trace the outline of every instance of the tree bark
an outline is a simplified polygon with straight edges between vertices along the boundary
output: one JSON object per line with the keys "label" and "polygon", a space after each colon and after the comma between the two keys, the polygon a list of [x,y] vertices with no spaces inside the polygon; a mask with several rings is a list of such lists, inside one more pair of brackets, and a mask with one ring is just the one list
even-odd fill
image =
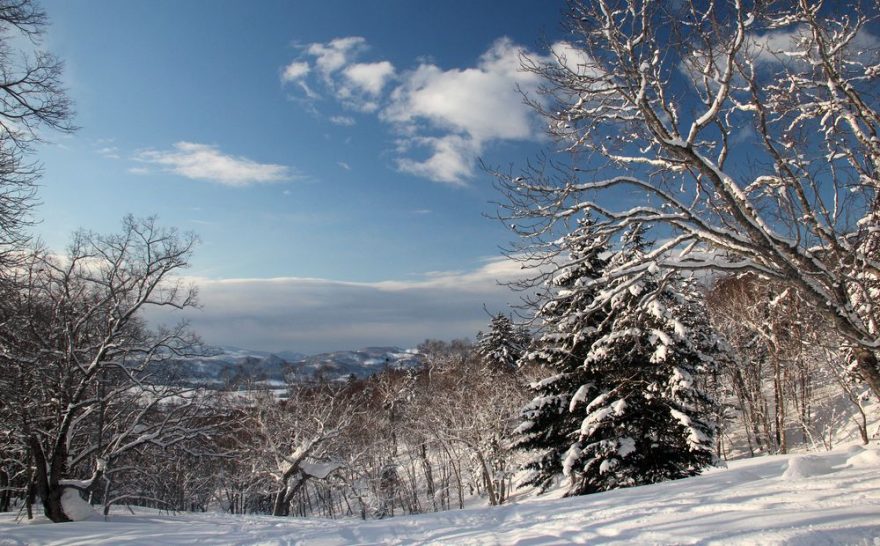
{"label": "tree bark", "polygon": [[272,515],[280,517],[283,516],[287,516],[289,513],[289,504],[285,504],[287,487],[286,484],[278,492],[275,498]]}
{"label": "tree bark", "polygon": [[[29,441],[36,468],[34,479],[36,486],[36,491],[43,505],[45,516],[55,523],[71,521],[62,509],[61,498],[64,489],[58,484],[53,472],[51,472],[41,445],[35,436],[30,436]],[[58,465],[53,463],[53,467]]]}
{"label": "tree bark", "polygon": [[880,400],[880,370],[876,356],[873,351],[865,349],[859,349],[856,355],[857,365],[859,370],[863,378],[870,388],[877,399]]}
{"label": "tree bark", "polygon": [[0,468],[0,512],[9,512],[11,492],[9,488],[11,484],[9,474],[4,470]]}

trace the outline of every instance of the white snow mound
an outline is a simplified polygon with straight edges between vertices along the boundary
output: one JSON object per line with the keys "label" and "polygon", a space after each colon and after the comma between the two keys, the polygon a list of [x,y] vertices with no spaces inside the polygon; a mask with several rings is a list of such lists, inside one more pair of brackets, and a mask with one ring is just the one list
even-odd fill
{"label": "white snow mound", "polygon": [[847,464],[854,467],[880,468],[880,453],[876,450],[870,450],[862,449],[862,450],[854,454],[847,459]]}
{"label": "white snow mound", "polygon": [[65,487],[61,497],[61,502],[64,513],[73,521],[81,521],[89,519],[95,512],[87,501],[82,498],[77,490],[70,487]]}
{"label": "white snow mound", "polygon": [[831,473],[833,470],[828,462],[823,458],[818,457],[814,455],[798,455],[790,458],[787,464],[786,469],[782,475],[782,479],[801,479]]}

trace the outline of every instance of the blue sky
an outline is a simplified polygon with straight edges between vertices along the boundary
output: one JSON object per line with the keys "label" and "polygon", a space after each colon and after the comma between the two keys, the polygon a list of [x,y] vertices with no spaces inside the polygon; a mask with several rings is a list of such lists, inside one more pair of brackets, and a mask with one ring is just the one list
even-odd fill
{"label": "blue sky", "polygon": [[497,196],[475,159],[494,165],[520,164],[550,144],[543,139],[542,122],[522,102],[514,86],[529,90],[538,82],[518,69],[518,53],[545,54],[542,44],[560,39],[562,1],[327,2],[137,1],[43,2],[51,20],[44,45],[66,61],[65,77],[81,129],[69,138],[56,136],[38,151],[43,166],[39,233],[52,248],[61,248],[75,228],[114,231],[124,214],[158,215],[163,223],[199,233],[202,241],[189,272],[201,287],[203,310],[188,316],[205,341],[261,349],[311,352],[373,344],[411,345],[427,337],[471,336],[488,322],[483,304],[495,311],[517,298],[495,284],[514,273],[500,261],[498,248],[511,238],[502,225],[483,217]]}

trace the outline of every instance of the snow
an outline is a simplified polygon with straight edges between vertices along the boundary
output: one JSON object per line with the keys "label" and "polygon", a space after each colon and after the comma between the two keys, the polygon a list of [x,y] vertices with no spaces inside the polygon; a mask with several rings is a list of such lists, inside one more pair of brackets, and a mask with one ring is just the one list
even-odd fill
{"label": "snow", "polygon": [[653,329],[651,332],[652,336],[651,338],[652,342],[660,341],[650,359],[651,363],[659,363],[665,361],[668,355],[668,347],[673,344],[672,338],[667,334],[661,330]]}
{"label": "snow", "polygon": [[563,377],[563,374],[555,374],[551,376],[536,382],[532,382],[529,387],[533,390],[537,390],[553,383],[559,380]]}
{"label": "snow", "polygon": [[63,479],[58,481],[59,484],[63,486],[68,486],[81,489],[86,489],[91,485],[92,481],[91,479],[86,480],[70,479]]}
{"label": "snow", "polygon": [[604,407],[596,411],[591,412],[583,421],[579,432],[582,437],[588,437],[608,418],[615,415],[613,407]]}
{"label": "snow", "polygon": [[792,457],[789,461],[786,469],[782,476],[783,479],[799,479],[810,478],[825,474],[830,473],[832,470],[827,461],[823,458],[811,455],[800,455]]}
{"label": "snow", "polygon": [[567,451],[563,461],[563,472],[565,476],[571,476],[571,470],[577,462],[582,454],[582,450],[578,446],[577,444],[572,444]]}
{"label": "snow", "polygon": [[606,459],[601,462],[599,469],[599,474],[605,474],[611,472],[620,464],[616,459]]}
{"label": "snow", "polygon": [[63,491],[61,498],[61,502],[64,513],[70,519],[77,522],[86,520],[96,515],[96,513],[88,502],[82,498],[78,490],[67,486]]}
{"label": "snow", "polygon": [[319,479],[325,479],[334,471],[344,466],[342,463],[336,462],[310,463],[302,462],[304,463],[300,463],[300,469],[305,475]]}
{"label": "snow", "polygon": [[574,412],[577,405],[586,401],[586,398],[593,386],[591,382],[580,386],[572,398],[570,402],[569,408],[569,412]]}
{"label": "snow", "polygon": [[687,415],[675,409],[670,408],[670,414],[683,426],[687,429],[688,435],[688,441],[692,448],[697,449],[706,444],[711,440],[705,433],[694,427],[691,418]]}
{"label": "snow", "polygon": [[636,451],[635,440],[629,437],[625,437],[618,440],[619,446],[617,452],[620,457],[625,457],[630,454]]}
{"label": "snow", "polygon": [[851,456],[847,460],[847,465],[858,467],[875,468],[880,467],[880,451],[874,450],[867,450],[860,446],[855,446],[849,450]]}
{"label": "snow", "polygon": [[355,519],[335,520],[226,515],[217,513],[170,515],[164,512],[139,510],[132,516],[121,506],[108,522],[95,519],[67,524],[15,524],[15,513],[0,514],[0,544],[104,546],[123,543],[129,546],[164,544],[303,544],[323,546],[358,544],[484,545],[599,544],[699,544],[711,545],[796,544],[802,546],[837,544],[870,545],[880,543],[880,475],[877,471],[880,453],[875,445],[866,449],[852,448],[809,455],[809,464],[829,471],[805,479],[783,477],[800,456],[770,456],[730,462],[728,469],[714,469],[699,477],[579,497],[558,499],[518,495],[519,500],[510,505],[365,521]]}

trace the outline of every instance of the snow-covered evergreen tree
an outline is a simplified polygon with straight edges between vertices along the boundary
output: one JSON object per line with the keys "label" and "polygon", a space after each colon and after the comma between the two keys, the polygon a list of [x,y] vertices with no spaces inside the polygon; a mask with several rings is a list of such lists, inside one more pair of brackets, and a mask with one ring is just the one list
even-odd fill
{"label": "snow-covered evergreen tree", "polygon": [[597,239],[591,229],[594,223],[589,218],[581,220],[573,232],[561,240],[562,250],[567,253],[567,260],[559,273],[548,279],[544,286],[546,295],[536,317],[542,322],[541,331],[522,360],[522,364],[543,369],[549,376],[531,385],[533,399],[522,409],[522,421],[515,432],[514,446],[530,452],[533,456],[522,468],[528,473],[520,482],[520,486],[534,486],[544,491],[563,470],[563,457],[577,438],[581,418],[568,410],[573,396],[582,385],[596,382],[598,378],[591,378],[583,363],[597,335],[602,316],[601,310],[593,310],[596,293],[595,281],[602,276],[605,263],[602,255],[608,251],[604,239]]}
{"label": "snow-covered evergreen tree", "polygon": [[[652,265],[602,283],[606,304],[603,328],[584,359],[584,375],[600,381],[588,381],[575,393],[567,409],[581,420],[576,442],[570,444],[563,462],[563,471],[572,481],[568,495],[589,493],[695,475],[713,462],[715,404],[702,388],[702,376],[713,367],[721,345],[709,326],[707,314],[690,284],[672,274],[664,274]],[[624,234],[621,250],[610,259],[610,267],[619,271],[629,263],[641,263],[647,246],[642,226],[634,225]]]}
{"label": "snow-covered evergreen tree", "polygon": [[478,352],[487,368],[493,371],[510,371],[516,368],[517,362],[521,357],[525,348],[522,344],[522,333],[513,323],[509,317],[500,313],[492,317],[488,333],[478,334]]}

